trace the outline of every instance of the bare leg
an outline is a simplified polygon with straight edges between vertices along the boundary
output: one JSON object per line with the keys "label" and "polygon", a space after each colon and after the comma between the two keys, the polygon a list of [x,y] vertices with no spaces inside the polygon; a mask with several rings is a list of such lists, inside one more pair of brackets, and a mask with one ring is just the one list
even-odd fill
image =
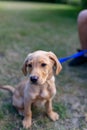
{"label": "bare leg", "polygon": [[78,16],[77,22],[78,26],[78,31],[80,42],[82,49],[83,50],[87,50],[87,9],[82,11],[81,11]]}
{"label": "bare leg", "polygon": [[[77,20],[78,28],[78,32],[81,46],[81,50],[80,48],[79,51],[86,50],[87,50],[87,9],[82,11],[81,11],[78,16]],[[76,66],[77,66],[81,65],[85,63],[87,63],[87,53],[74,59],[69,62],[69,66],[73,66],[71,67]]]}
{"label": "bare leg", "polygon": [[46,110],[47,114],[51,120],[55,121],[59,119],[59,115],[55,112],[52,110],[52,100],[51,99],[47,101],[46,104]]}

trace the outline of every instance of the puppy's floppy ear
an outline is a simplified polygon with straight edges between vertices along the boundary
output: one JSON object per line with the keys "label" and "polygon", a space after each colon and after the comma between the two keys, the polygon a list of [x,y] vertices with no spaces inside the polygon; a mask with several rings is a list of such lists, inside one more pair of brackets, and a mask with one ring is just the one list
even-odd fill
{"label": "puppy's floppy ear", "polygon": [[28,61],[32,58],[32,53],[31,53],[29,54],[28,54],[24,62],[22,67],[22,71],[25,76],[27,75],[27,65]]}
{"label": "puppy's floppy ear", "polygon": [[27,66],[28,58],[26,58],[24,62],[22,67],[22,71],[25,76],[27,75]]}
{"label": "puppy's floppy ear", "polygon": [[62,68],[61,64],[58,60],[58,59],[54,53],[52,52],[48,52],[49,57],[53,62],[53,66],[55,70],[56,75],[60,73],[58,72],[60,72]]}

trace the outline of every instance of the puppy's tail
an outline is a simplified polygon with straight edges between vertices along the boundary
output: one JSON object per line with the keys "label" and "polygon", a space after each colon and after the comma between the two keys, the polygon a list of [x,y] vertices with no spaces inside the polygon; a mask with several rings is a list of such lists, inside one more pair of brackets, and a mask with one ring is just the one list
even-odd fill
{"label": "puppy's tail", "polygon": [[15,88],[9,85],[0,85],[0,89],[4,89],[9,91],[13,94],[15,90]]}

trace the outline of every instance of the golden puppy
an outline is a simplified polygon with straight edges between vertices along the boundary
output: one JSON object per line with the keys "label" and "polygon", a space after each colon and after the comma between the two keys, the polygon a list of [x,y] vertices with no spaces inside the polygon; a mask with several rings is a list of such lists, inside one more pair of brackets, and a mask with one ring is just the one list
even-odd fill
{"label": "golden puppy", "polygon": [[1,86],[0,84],[0,88],[6,89],[12,92],[13,94],[13,104],[18,110],[20,114],[21,112],[24,116],[23,125],[23,127],[28,128],[31,126],[32,122],[32,115],[31,106],[32,104],[38,106],[45,105],[47,114],[51,120],[55,121],[59,119],[59,115],[55,112],[53,111],[52,106],[52,100],[56,93],[55,81],[54,74],[58,74],[61,71],[62,67],[55,54],[51,52],[48,52],[39,50],[39,51],[34,52],[28,55],[25,60],[23,66],[22,70],[25,76],[27,76],[27,79],[19,84],[16,88],[14,88],[8,85],[6,86]]}

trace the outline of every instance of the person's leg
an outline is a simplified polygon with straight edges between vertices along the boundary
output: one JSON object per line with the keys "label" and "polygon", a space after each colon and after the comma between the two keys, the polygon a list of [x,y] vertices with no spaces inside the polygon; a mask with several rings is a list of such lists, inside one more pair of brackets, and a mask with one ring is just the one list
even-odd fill
{"label": "person's leg", "polygon": [[[82,48],[77,51],[87,50],[87,10],[84,10],[80,12],[77,19],[78,29],[78,33],[80,41],[81,47]],[[86,62],[87,62],[87,53],[86,55],[78,57],[69,62],[69,66],[77,66],[82,64]]]}
{"label": "person's leg", "polygon": [[77,22],[78,26],[78,32],[81,46],[82,50],[87,50],[87,10],[84,10],[80,12],[78,16]]}

